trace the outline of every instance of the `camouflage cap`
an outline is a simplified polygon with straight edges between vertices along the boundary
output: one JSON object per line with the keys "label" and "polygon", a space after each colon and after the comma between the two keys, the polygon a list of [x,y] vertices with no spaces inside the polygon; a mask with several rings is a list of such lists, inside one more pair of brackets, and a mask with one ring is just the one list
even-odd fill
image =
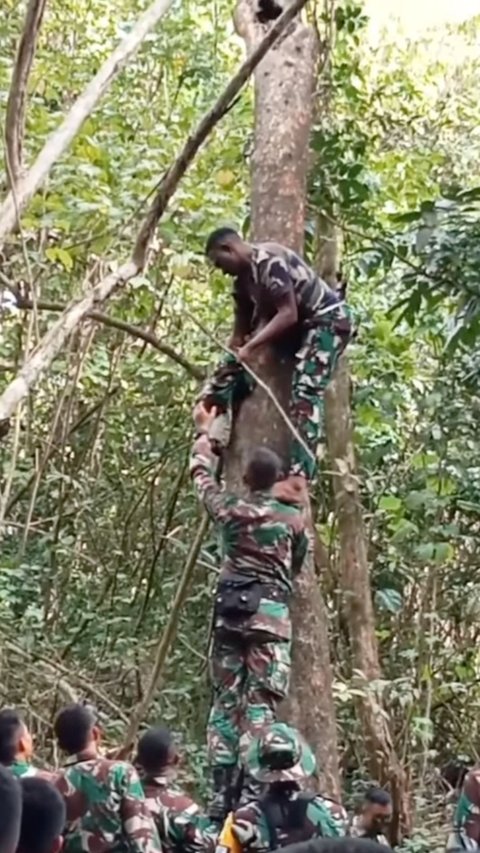
{"label": "camouflage cap", "polygon": [[300,781],[313,775],[316,768],[315,756],[309,746],[297,730],[283,723],[276,723],[269,727],[266,732],[252,743],[247,756],[247,767],[251,775],[259,781],[267,783],[279,782]]}

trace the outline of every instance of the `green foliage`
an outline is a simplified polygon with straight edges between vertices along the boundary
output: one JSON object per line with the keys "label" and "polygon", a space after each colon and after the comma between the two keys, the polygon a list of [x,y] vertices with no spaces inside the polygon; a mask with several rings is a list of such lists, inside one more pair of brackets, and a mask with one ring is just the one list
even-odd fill
{"label": "green foliage", "polygon": [[[342,236],[344,266],[360,331],[351,356],[356,438],[383,678],[371,688],[385,695],[398,752],[426,787],[434,764],[458,752],[478,748],[480,603],[479,517],[480,512],[478,327],[480,314],[478,196],[478,20],[413,41],[370,45],[362,7],[352,1],[336,5],[333,48],[319,80],[319,119],[313,133],[306,246],[312,251],[318,222]],[[1,699],[25,704],[33,727],[44,736],[46,722],[71,689],[94,699],[108,717],[110,737],[117,739],[132,708],[143,696],[199,515],[185,471],[191,435],[190,412],[198,384],[174,359],[116,329],[85,322],[20,413],[17,447],[14,428],[0,447],[0,464],[5,514],[0,571],[0,615],[6,640]],[[2,260],[2,278],[28,294],[33,279],[39,299],[64,303],[83,291],[86,273],[95,265],[94,280],[127,253],[147,197],[242,54],[231,23],[231,2],[203,3],[185,0],[173,10],[118,79],[23,216],[22,234],[11,237]],[[245,93],[185,176],[159,228],[157,244],[147,270],[105,308],[111,316],[149,330],[205,372],[219,350],[198,328],[198,320],[222,340],[230,323],[230,291],[223,278],[207,270],[202,254],[206,233],[221,222],[248,226],[248,165],[253,123],[251,93]],[[133,0],[70,0],[49,4],[29,89],[26,154],[29,161],[145,4]],[[163,718],[186,744],[189,782],[204,787],[204,729],[210,698],[205,666],[215,562],[206,542],[150,720]],[[327,593],[336,676],[335,689],[347,774],[362,772],[361,731],[352,709],[358,689],[350,664],[336,583]],[[36,319],[1,302],[2,384],[8,382],[56,315],[42,310]],[[4,110],[13,58],[25,4],[7,0],[0,24],[0,112]],[[332,577],[338,578],[334,505],[325,471],[318,522],[331,549]],[[409,841],[411,852],[424,850],[424,838]]]}

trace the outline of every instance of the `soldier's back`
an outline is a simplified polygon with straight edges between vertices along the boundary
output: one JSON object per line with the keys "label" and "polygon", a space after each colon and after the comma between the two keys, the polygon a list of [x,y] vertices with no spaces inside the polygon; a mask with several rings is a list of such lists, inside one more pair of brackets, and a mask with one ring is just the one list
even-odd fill
{"label": "soldier's back", "polygon": [[300,510],[296,507],[279,502],[268,493],[257,492],[246,498],[233,500],[228,510],[228,516],[220,531],[222,546],[222,568],[227,574],[242,577],[249,577],[267,584],[277,584],[290,592],[292,583],[292,555],[294,538],[304,529],[304,521]]}
{"label": "soldier's back", "polygon": [[146,807],[140,781],[134,768],[126,762],[107,759],[100,757],[82,760],[73,756],[57,777],[56,786],[65,799],[67,812],[67,828],[65,836],[65,853],[129,853],[136,850],[135,838],[150,837],[149,827],[151,820]]}
{"label": "soldier's back", "polygon": [[148,777],[142,780],[147,806],[155,822],[159,835],[163,853],[206,853],[214,850],[218,831],[217,825],[211,823],[207,816],[203,814],[198,804],[179,788],[175,786],[164,776]]}

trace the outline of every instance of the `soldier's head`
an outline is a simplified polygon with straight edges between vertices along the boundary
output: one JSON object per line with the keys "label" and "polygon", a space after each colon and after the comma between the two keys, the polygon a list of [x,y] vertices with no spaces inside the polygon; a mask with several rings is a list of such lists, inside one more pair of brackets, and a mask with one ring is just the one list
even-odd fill
{"label": "soldier's head", "polygon": [[28,761],[32,757],[33,751],[33,740],[28,728],[17,711],[13,709],[5,708],[0,711],[0,763],[7,766],[11,765],[16,760],[21,760]]}
{"label": "soldier's head", "polygon": [[247,756],[247,767],[251,775],[260,782],[278,786],[297,787],[303,782],[315,775],[316,763],[314,754],[306,742],[297,730],[283,723],[274,723],[261,736],[252,743]]}
{"label": "soldier's head", "polygon": [[20,829],[21,813],[21,791],[19,780],[14,777],[11,772],[4,767],[0,765],[0,808],[1,812],[0,827],[0,853],[15,853],[17,847]]}
{"label": "soldier's head", "polygon": [[376,833],[381,833],[385,831],[392,818],[392,802],[390,794],[382,788],[375,787],[371,787],[366,792],[361,809],[361,820],[362,826],[367,832]]}
{"label": "soldier's head", "polygon": [[54,730],[60,749],[68,755],[74,755],[87,750],[96,752],[101,738],[101,732],[94,709],[87,704],[73,703],[61,709],[55,720]]}
{"label": "soldier's head", "polygon": [[244,476],[244,481],[251,491],[266,491],[270,490],[281,475],[282,468],[282,464],[277,454],[273,451],[264,447],[258,447],[253,450],[248,460]]}
{"label": "soldier's head", "polygon": [[227,227],[223,227],[217,229],[210,234],[207,240],[205,251],[208,258],[216,267],[228,275],[237,276],[245,269],[248,269],[251,257],[251,248],[234,229]]}
{"label": "soldier's head", "polygon": [[59,853],[63,845],[62,834],[65,828],[66,810],[64,799],[56,788],[46,780],[37,777],[21,778],[22,800],[22,814],[20,835],[17,853]]}
{"label": "soldier's head", "polygon": [[178,753],[172,736],[169,730],[164,727],[161,726],[148,729],[140,738],[138,742],[137,753],[135,763],[146,775],[160,775],[164,770],[176,767],[179,761]]}

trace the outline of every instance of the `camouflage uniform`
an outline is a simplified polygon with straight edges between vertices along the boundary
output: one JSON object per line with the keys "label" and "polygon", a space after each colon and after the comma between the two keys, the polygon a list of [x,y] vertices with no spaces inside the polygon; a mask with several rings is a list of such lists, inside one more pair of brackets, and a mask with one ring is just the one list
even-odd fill
{"label": "camouflage uniform", "polygon": [[208,817],[201,812],[199,806],[185,794],[173,786],[167,775],[158,775],[154,777],[148,776],[142,779],[142,783],[148,808],[155,821],[164,853],[209,853],[214,850],[218,833],[218,826],[210,821]]}
{"label": "camouflage uniform", "polygon": [[[291,629],[288,602],[292,587],[292,575],[301,569],[308,545],[303,516],[298,508],[280,503],[268,493],[252,493],[245,499],[223,492],[214,475],[216,457],[210,452],[201,452],[194,447],[190,468],[199,497],[217,524],[222,565],[214,616],[214,637],[211,661],[214,701],[208,725],[208,744],[210,757],[214,766],[234,766],[238,763],[240,746],[245,753],[252,739],[274,720],[278,702],[287,695],[289,682]],[[225,588],[228,584],[248,595],[253,585],[259,592],[255,613],[221,613]]]}
{"label": "camouflage uniform", "polygon": [[56,781],[56,786],[65,799],[67,811],[67,824],[65,836],[65,853],[141,853],[162,853],[156,828],[147,808],[141,782],[135,769],[129,763],[98,757],[80,755],[71,756]]}
{"label": "camouflage uniform", "polygon": [[457,851],[480,851],[480,765],[468,771],[463,784],[462,791],[457,804],[454,821],[454,827],[447,843],[447,853],[453,853]]}
{"label": "camouflage uniform", "polygon": [[308,745],[296,731],[284,723],[273,724],[251,747],[247,759],[247,765],[252,777],[269,786],[263,795],[235,811],[233,818],[232,831],[242,845],[242,849],[261,853],[318,836],[333,838],[345,836],[347,827],[347,814],[340,804],[321,796],[301,791],[300,784],[315,773],[315,758]]}
{"label": "camouflage uniform", "polygon": [[[236,308],[235,331],[242,338],[257,330],[274,316],[279,305],[293,286],[298,309],[298,327],[288,333],[289,348],[294,350],[296,361],[292,384],[291,418],[304,442],[313,454],[313,459],[297,439],[293,439],[289,474],[302,474],[310,479],[314,476],[317,447],[324,434],[324,394],[340,355],[351,337],[352,329],[349,309],[318,275],[295,253],[274,243],[254,244],[251,266],[252,288],[247,296],[236,281],[233,292]],[[238,401],[252,390],[254,383],[252,378],[230,354],[220,364],[203,389],[201,399],[217,406],[228,417]],[[228,437],[220,440],[228,444]]]}
{"label": "camouflage uniform", "polygon": [[20,778],[37,777],[52,782],[55,780],[55,774],[39,769],[29,762],[21,760],[15,760],[9,767],[10,770],[15,777]]}

